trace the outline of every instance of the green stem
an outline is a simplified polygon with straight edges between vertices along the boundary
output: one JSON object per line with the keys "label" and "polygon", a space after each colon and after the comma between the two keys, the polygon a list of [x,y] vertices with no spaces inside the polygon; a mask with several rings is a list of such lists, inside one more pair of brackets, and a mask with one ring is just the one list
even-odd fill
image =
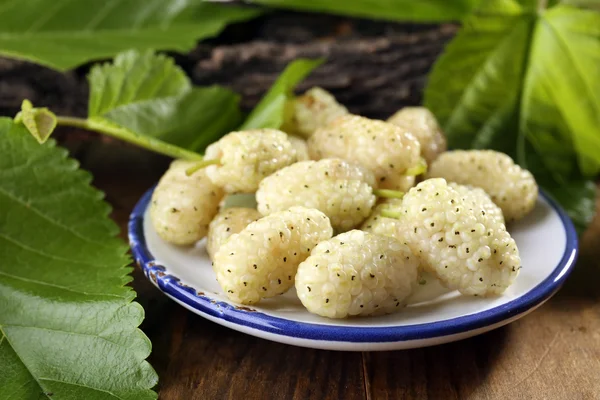
{"label": "green stem", "polygon": [[416,176],[427,173],[427,164],[425,160],[426,159],[420,158],[419,162],[414,166],[406,170],[405,174],[403,175],[410,176]]}
{"label": "green stem", "polygon": [[210,165],[213,165],[220,164],[220,160],[216,159],[212,160],[204,160],[194,164],[185,171],[187,176],[189,176],[193,174],[199,170],[206,167]]}
{"label": "green stem", "polygon": [[140,135],[129,130],[118,126],[105,120],[86,119],[71,117],[58,116],[57,121],[58,125],[75,127],[96,132],[119,139],[146,149],[175,158],[190,160],[203,160],[202,155],[162,141],[149,136]]}
{"label": "green stem", "polygon": [[402,215],[400,211],[395,211],[388,209],[382,209],[380,213],[381,213],[381,216],[388,218],[397,219],[401,218]]}
{"label": "green stem", "polygon": [[386,198],[396,198],[400,199],[403,198],[403,197],[405,193],[400,191],[384,189],[377,189],[373,190],[373,192],[376,196]]}

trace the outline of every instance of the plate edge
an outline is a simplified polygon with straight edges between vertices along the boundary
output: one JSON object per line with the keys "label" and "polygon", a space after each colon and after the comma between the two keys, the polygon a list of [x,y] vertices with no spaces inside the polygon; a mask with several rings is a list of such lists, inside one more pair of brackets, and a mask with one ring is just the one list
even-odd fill
{"label": "plate edge", "polygon": [[540,194],[557,213],[565,230],[566,242],[565,251],[559,263],[544,280],[524,295],[505,304],[477,313],[436,322],[395,327],[354,327],[326,325],[288,320],[252,310],[247,307],[235,306],[226,302],[214,300],[202,293],[198,293],[192,288],[182,283],[176,276],[166,273],[166,268],[156,262],[146,245],[143,229],[143,223],[145,211],[150,201],[154,187],[151,187],[141,198],[130,215],[128,226],[129,241],[134,259],[146,275],[159,289],[196,310],[228,322],[270,333],[302,339],[341,342],[364,343],[382,343],[421,340],[447,336],[474,330],[512,318],[543,303],[558,291],[572,270],[578,255],[578,239],[572,222],[556,201],[540,190]]}

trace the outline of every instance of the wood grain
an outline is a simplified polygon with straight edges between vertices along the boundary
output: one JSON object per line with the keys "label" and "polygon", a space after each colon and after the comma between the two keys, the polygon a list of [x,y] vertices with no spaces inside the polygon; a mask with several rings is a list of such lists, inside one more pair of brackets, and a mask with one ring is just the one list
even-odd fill
{"label": "wood grain", "polygon": [[[581,255],[574,271],[558,294],[530,315],[507,326],[479,336],[450,344],[406,351],[359,353],[321,351],[299,348],[270,342],[239,333],[203,319],[169,300],[150,284],[136,267],[133,284],[146,311],[146,319],[141,327],[154,344],[150,361],[160,375],[160,399],[261,399],[370,399],[560,399],[577,400],[600,399],[600,218],[596,220],[581,240]],[[127,217],[135,202],[160,174],[165,162],[141,162],[127,170],[100,166],[99,156],[97,161],[84,164],[95,173],[95,184],[106,192],[114,207],[113,216],[124,230]],[[127,150],[116,148],[111,151],[114,157]]]}
{"label": "wood grain", "polygon": [[168,319],[172,327],[168,347],[169,363],[164,373],[161,388],[161,397],[168,399],[241,399],[246,398],[269,399],[304,399],[311,398],[362,399],[364,391],[360,353],[338,353],[296,348],[251,337],[214,324],[180,308]]}

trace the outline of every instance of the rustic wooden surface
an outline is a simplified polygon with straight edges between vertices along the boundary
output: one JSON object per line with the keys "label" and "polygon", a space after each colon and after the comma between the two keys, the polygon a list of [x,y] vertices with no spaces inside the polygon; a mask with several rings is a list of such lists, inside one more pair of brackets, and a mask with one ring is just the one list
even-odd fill
{"label": "rustic wooden surface", "polygon": [[[350,353],[304,349],[274,343],[248,336],[207,321],[169,300],[147,281],[138,268],[134,269],[134,286],[146,311],[146,318],[142,327],[154,345],[150,361],[160,375],[159,398],[168,400],[273,399],[370,399],[600,399],[600,218],[583,238],[579,263],[563,289],[551,300],[526,318],[481,336],[446,345],[414,350],[377,353]],[[242,93],[244,109],[251,107],[268,87],[285,64],[298,56],[328,56],[328,64],[317,71],[303,86],[321,85],[329,89],[354,112],[373,117],[385,117],[404,105],[419,103],[426,72],[456,30],[454,26],[412,26],[334,17],[284,13],[274,13],[252,22],[230,28],[219,38],[200,45],[190,54],[176,59],[197,84],[224,84]],[[122,228],[124,238],[128,214],[143,192],[154,183],[166,165],[165,159],[76,131],[60,130],[58,137],[95,176],[95,184],[106,193],[107,199],[114,207],[113,217]],[[85,116],[87,92],[85,77],[90,65],[62,74],[27,63],[0,59],[0,115],[15,115],[23,98],[30,98],[37,106],[48,106],[60,114]]]}
{"label": "rustic wooden surface", "polygon": [[[445,345],[405,351],[361,353],[312,350],[274,343],[239,333],[203,319],[171,301],[150,284],[136,266],[133,284],[146,311],[146,318],[142,327],[154,345],[150,361],[160,375],[159,391],[161,399],[261,399],[370,399],[600,399],[600,217],[583,237],[578,265],[560,292],[544,305],[526,317],[507,326],[473,338]],[[128,215],[138,198],[157,178],[164,167],[164,160],[154,157],[151,162],[131,164],[125,172],[119,163],[112,163],[109,169],[92,156],[84,165],[92,170],[96,177],[95,184],[106,192],[108,201],[114,205],[113,217],[125,231]],[[113,152],[115,159],[139,159],[134,149],[120,148]]]}

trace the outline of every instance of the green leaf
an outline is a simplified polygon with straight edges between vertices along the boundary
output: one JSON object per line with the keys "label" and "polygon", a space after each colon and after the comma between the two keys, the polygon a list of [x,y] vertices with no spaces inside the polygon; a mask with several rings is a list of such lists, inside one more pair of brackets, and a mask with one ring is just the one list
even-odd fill
{"label": "green leaf", "polygon": [[600,136],[598,132],[600,125],[600,12],[585,10],[564,6],[558,6],[547,11],[539,21],[534,34],[529,63],[522,100],[520,128],[544,160],[549,169],[563,177],[571,171],[557,170],[555,165],[563,160],[567,151],[577,157],[579,168],[585,176],[594,176],[600,172]]}
{"label": "green leaf", "polygon": [[33,108],[32,103],[26,99],[22,103],[22,109],[15,117],[15,122],[22,123],[40,144],[45,143],[56,127],[57,123],[56,115],[46,108]]}
{"label": "green leaf", "polygon": [[561,204],[574,223],[576,229],[578,234],[582,234],[592,221],[596,212],[596,206],[595,202],[596,196],[596,185],[592,180],[586,179],[578,179],[563,184],[559,184],[552,182],[541,182],[545,190],[557,201]]}
{"label": "green leaf", "polygon": [[594,9],[598,11],[600,11],[600,0],[554,0],[555,4],[559,2],[566,5],[571,5],[575,7]]}
{"label": "green leaf", "polygon": [[533,146],[525,138],[521,138],[525,141],[521,145],[523,148],[520,157],[520,162],[530,170],[534,174],[539,185],[551,196],[562,205],[565,210],[574,223],[575,227],[579,234],[583,233],[587,227],[592,221],[596,213],[596,207],[595,200],[597,191],[595,183],[590,179],[583,178],[580,176],[573,176],[564,181],[557,181],[553,175],[548,169],[542,159],[537,153]]}
{"label": "green leaf", "polygon": [[287,8],[307,11],[322,12],[368,18],[378,19],[422,22],[445,21],[459,20],[466,16],[480,0],[418,0],[347,0],[343,1],[323,0],[251,0],[251,2],[274,7]]}
{"label": "green leaf", "polygon": [[151,350],[150,342],[137,327],[143,319],[143,308],[132,301],[136,293],[125,284],[130,281],[126,245],[116,238],[118,227],[108,218],[109,206],[102,201],[102,194],[89,186],[90,175],[80,170],[75,161],[67,159],[65,150],[56,147],[52,141],[40,146],[23,127],[4,117],[0,122],[0,154],[11,156],[0,158],[0,318],[0,385],[4,398],[27,399],[33,398],[82,399],[156,399],[156,394],[151,389],[157,382],[156,373],[145,360]]}
{"label": "green leaf", "polygon": [[[493,0],[484,3],[480,9],[466,20],[463,28],[436,63],[429,77],[429,81],[425,93],[425,104],[433,111],[445,130],[450,146],[456,148],[471,148],[482,130],[491,128],[490,136],[507,131],[504,127],[508,120],[504,115],[511,115],[518,106],[528,48],[527,44],[533,27],[534,18],[532,14],[526,13],[522,6],[511,0]],[[515,137],[511,137],[510,141],[514,142]]]}
{"label": "green leaf", "polygon": [[83,119],[64,117],[58,117],[59,124],[67,126],[73,126],[96,132],[119,139],[138,146],[170,157],[191,160],[202,160],[203,158],[200,154],[146,135],[137,133],[103,118],[93,118]]}
{"label": "green leaf", "polygon": [[264,128],[270,128],[277,129],[282,126],[285,118],[286,108],[288,100],[292,99],[294,95],[293,91],[297,84],[299,83],[315,69],[325,61],[323,60],[297,59],[288,65],[258,104],[252,111],[243,124],[239,129],[242,130]]}
{"label": "green leaf", "polygon": [[[589,197],[582,198],[583,207],[559,195],[561,184],[569,191],[568,182],[587,182],[584,177],[591,177],[600,172],[600,76],[598,68],[600,64],[600,12],[560,4],[548,10],[539,10],[535,1],[492,0],[484,3],[466,20],[461,31],[449,45],[432,70],[425,93],[425,105],[434,112],[445,129],[450,148],[490,148],[508,153],[525,167],[532,169],[541,185],[556,195],[566,209],[580,221],[589,221],[590,209]],[[579,193],[589,195],[590,191],[573,191]]]}
{"label": "green leaf", "polygon": [[103,119],[141,135],[150,136],[193,151],[203,151],[206,146],[224,134],[234,129],[240,124],[242,116],[239,106],[240,96],[225,88],[216,86],[208,87],[193,87],[181,68],[175,65],[171,58],[148,51],[144,52],[129,51],[118,55],[112,63],[96,66],[92,69],[88,77],[90,85],[89,117],[98,120]]}
{"label": "green leaf", "polygon": [[173,59],[164,55],[149,50],[143,52],[129,51],[118,54],[112,62],[94,66],[88,76],[90,87],[88,117],[105,116],[112,111],[125,107],[135,107],[157,99],[166,99],[179,96],[191,90],[192,85],[185,73],[175,64]]}
{"label": "green leaf", "polygon": [[163,100],[154,100],[148,103],[137,105],[131,105],[113,110],[107,114],[107,119],[116,123],[132,131],[158,138],[172,144],[188,149],[201,152],[211,143],[218,139],[224,134],[233,130],[242,122],[242,114],[239,108],[240,95],[220,86],[194,88],[184,95],[179,97]]}
{"label": "green leaf", "polygon": [[127,49],[160,49],[186,52],[193,48],[199,39],[216,36],[227,24],[256,17],[261,11],[256,9],[213,4],[198,0],[181,0],[176,2],[160,0],[31,0],[25,1],[5,0],[0,5],[0,54],[32,61],[60,70],[66,70],[92,60],[107,58]]}

